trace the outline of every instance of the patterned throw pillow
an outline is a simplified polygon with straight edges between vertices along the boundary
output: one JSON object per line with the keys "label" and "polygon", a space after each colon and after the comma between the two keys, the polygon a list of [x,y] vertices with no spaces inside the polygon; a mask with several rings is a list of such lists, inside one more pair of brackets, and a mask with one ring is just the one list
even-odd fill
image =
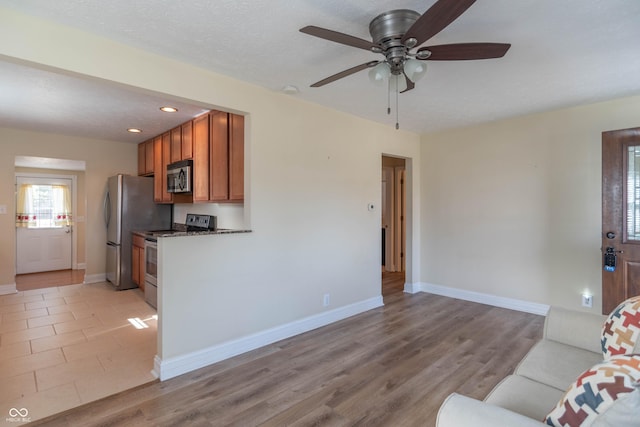
{"label": "patterned throw pillow", "polygon": [[623,427],[640,425],[640,355],[631,355],[615,356],[610,359],[596,365],[584,372],[568,390],[563,398],[545,420],[547,425],[568,427],[607,426]]}
{"label": "patterned throw pillow", "polygon": [[621,303],[608,317],[603,326],[601,343],[604,360],[616,355],[629,354],[640,354],[640,296],[636,296]]}

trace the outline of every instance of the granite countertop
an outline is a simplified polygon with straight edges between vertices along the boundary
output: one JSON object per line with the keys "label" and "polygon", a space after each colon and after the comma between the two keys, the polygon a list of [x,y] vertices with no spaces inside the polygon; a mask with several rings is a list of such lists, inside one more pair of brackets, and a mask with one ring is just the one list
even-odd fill
{"label": "granite countertop", "polygon": [[133,231],[133,233],[146,238],[163,238],[170,237],[193,236],[207,235],[226,234],[248,233],[252,230],[238,229],[225,229],[207,230],[187,231],[186,226],[180,224],[174,224],[174,230],[141,230]]}
{"label": "granite countertop", "polygon": [[185,231],[175,230],[168,231],[152,232],[154,237],[170,237],[191,236],[208,235],[223,234],[227,234],[248,233],[252,230],[232,229],[217,229],[215,230],[203,230],[191,231],[183,230]]}

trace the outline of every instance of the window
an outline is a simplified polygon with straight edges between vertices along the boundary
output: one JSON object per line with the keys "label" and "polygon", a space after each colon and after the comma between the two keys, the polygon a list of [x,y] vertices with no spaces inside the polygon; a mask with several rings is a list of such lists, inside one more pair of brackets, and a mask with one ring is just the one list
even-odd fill
{"label": "window", "polygon": [[72,218],[71,207],[71,200],[69,187],[64,185],[53,185],[21,184],[18,189],[18,195],[16,217],[16,226],[30,228],[56,228],[71,225]]}
{"label": "window", "polygon": [[640,146],[628,146],[627,182],[626,186],[627,192],[627,213],[626,217],[627,229],[627,238],[630,240],[640,240]]}

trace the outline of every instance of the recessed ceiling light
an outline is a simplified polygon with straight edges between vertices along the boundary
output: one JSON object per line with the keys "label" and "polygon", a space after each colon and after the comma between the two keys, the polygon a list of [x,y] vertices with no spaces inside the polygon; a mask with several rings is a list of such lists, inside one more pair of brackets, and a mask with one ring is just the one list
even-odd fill
{"label": "recessed ceiling light", "polygon": [[131,133],[141,133],[142,131],[141,129],[135,128],[128,128],[127,131]]}
{"label": "recessed ceiling light", "polygon": [[169,106],[162,106],[164,107],[160,107],[160,109],[161,111],[170,113],[177,112],[178,110],[177,108]]}

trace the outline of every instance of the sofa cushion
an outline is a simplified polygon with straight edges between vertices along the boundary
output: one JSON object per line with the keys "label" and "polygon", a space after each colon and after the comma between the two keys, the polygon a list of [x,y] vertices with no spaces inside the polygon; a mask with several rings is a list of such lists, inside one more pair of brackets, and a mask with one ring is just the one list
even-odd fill
{"label": "sofa cushion", "polygon": [[501,381],[489,394],[485,399],[485,402],[490,404],[495,405],[537,420],[543,420],[550,410],[562,397],[563,391],[517,375],[510,375]]}
{"label": "sofa cushion", "polygon": [[600,353],[601,347],[602,326],[605,321],[607,316],[586,312],[571,310],[553,306],[550,309],[545,319],[544,332],[544,339],[551,340],[587,350]]}
{"label": "sofa cushion", "polygon": [[618,355],[625,354],[640,354],[640,295],[626,300],[617,307],[609,316],[603,325],[601,342],[602,352],[605,359]]}
{"label": "sofa cushion", "polygon": [[640,420],[640,355],[615,356],[596,365],[586,371],[571,385],[563,398],[546,418],[546,423],[551,426],[614,426],[618,427],[633,426],[638,427]]}
{"label": "sofa cushion", "polygon": [[549,340],[542,340],[533,347],[516,368],[515,373],[541,383],[554,387],[562,392],[566,390],[584,370],[603,360],[601,354]]}

